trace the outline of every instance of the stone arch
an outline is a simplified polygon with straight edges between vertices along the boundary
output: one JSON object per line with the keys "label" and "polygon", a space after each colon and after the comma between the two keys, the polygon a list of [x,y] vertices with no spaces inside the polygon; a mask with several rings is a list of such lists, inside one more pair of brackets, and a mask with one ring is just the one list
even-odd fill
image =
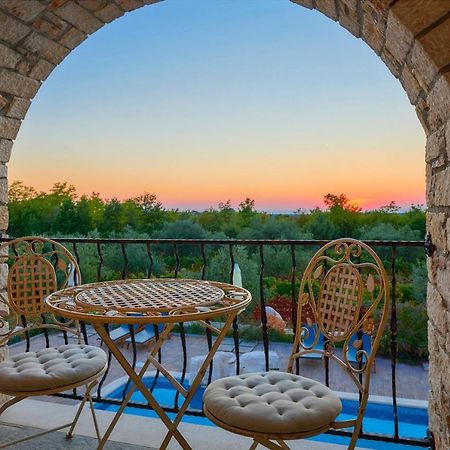
{"label": "stone arch", "polygon": [[[447,375],[450,360],[450,180],[450,2],[443,0],[290,0],[295,3],[310,9],[318,10],[345,28],[356,37],[363,39],[384,62],[395,77],[399,79],[408,96],[427,135],[426,153],[427,225],[436,248],[428,263],[429,273],[428,298],[430,366],[430,427],[435,436],[437,448],[450,448],[450,379]],[[66,56],[92,33],[128,12],[162,0],[0,0],[0,232],[5,232],[8,226],[7,191],[7,166],[14,141],[32,100],[40,87],[52,71]]]}

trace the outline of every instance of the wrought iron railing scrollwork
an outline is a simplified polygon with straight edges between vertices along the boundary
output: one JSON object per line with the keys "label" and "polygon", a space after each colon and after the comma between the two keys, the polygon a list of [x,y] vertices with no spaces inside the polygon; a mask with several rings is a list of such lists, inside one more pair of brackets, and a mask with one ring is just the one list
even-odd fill
{"label": "wrought iron railing scrollwork", "polygon": [[[289,281],[291,291],[289,297],[292,303],[291,318],[294,334],[297,317],[297,282],[301,274],[300,254],[302,250],[309,249],[313,252],[328,241],[318,240],[250,240],[228,239],[112,239],[70,238],[52,238],[56,241],[63,244],[73,253],[78,264],[84,281],[82,250],[86,247],[92,248],[91,258],[94,254],[97,261],[94,279],[89,281],[100,281],[106,277],[107,257],[107,249],[119,246],[122,259],[118,272],[119,278],[125,279],[132,276],[131,266],[133,265],[131,254],[132,247],[140,246],[146,256],[146,266],[140,274],[149,277],[157,276],[157,250],[163,248],[166,255],[171,251],[173,258],[172,277],[177,278],[183,270],[184,257],[182,251],[185,246],[199,249],[198,279],[206,279],[209,265],[207,249],[224,247],[227,251],[229,260],[228,278],[220,281],[233,282],[233,274],[238,246],[250,247],[258,262],[258,278],[257,287],[259,298],[255,303],[259,302],[260,313],[261,337],[265,358],[265,367],[267,371],[270,366],[270,345],[264,281],[266,270],[266,258],[265,249],[271,247],[282,247],[287,248],[291,263],[290,273],[285,273],[285,279]],[[424,241],[364,241],[376,250],[384,249],[389,251],[391,296],[391,315],[389,327],[392,377],[391,377],[394,433],[391,435],[362,432],[360,436],[366,439],[394,442],[424,447],[429,445],[429,439],[402,438],[399,433],[397,390],[397,329],[396,290],[398,267],[398,249],[416,250],[424,247]],[[131,382],[128,378],[119,397],[114,399],[103,393],[110,376],[109,368],[100,381],[94,400],[98,403],[108,405],[119,405]],[[178,332],[181,348],[180,356],[181,362],[180,383],[187,382],[188,359],[189,357],[186,332],[186,325],[178,324]],[[232,337],[236,359],[236,371],[239,372],[240,336],[239,321],[235,320],[232,329]],[[134,327],[130,325],[131,364],[136,370],[138,354]],[[179,391],[176,392],[172,405],[163,405],[166,412],[177,412],[179,407]],[[89,333],[87,324],[81,324],[81,332],[86,343],[98,336]],[[79,389],[71,393],[56,394],[62,397],[74,399],[82,399],[82,393]],[[203,335],[209,350],[214,340],[210,329],[206,328]],[[134,408],[149,409],[147,402],[130,401],[129,406]],[[160,372],[155,370],[153,379],[149,386],[152,391],[156,388]],[[189,408],[187,414],[198,416],[203,415],[202,410]],[[324,366],[326,384],[329,384],[329,364],[326,360]],[[330,434],[349,436],[350,432],[343,430],[333,430]],[[158,362],[164,361],[164,347],[158,351]],[[211,382],[213,371],[213,363],[211,363],[206,379]],[[27,332],[25,337],[27,350],[31,345],[31,338]],[[45,334],[45,344],[50,345],[51,334]],[[153,331],[158,338],[160,331],[156,325]],[[12,238],[0,238],[1,243]],[[299,367],[297,361],[294,370],[298,372]],[[108,356],[110,364],[112,359],[110,351]],[[105,326],[108,333],[112,331],[109,327]],[[66,333],[63,341],[68,342]]]}

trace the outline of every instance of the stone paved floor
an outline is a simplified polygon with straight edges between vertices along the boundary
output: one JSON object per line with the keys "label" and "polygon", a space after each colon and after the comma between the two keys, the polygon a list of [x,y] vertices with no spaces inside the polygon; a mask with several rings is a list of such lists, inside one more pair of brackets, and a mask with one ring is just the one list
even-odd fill
{"label": "stone paved floor", "polygon": [[[95,449],[98,443],[97,439],[89,437],[77,435],[70,439],[65,439],[65,433],[56,431],[34,439],[17,444],[13,448],[16,450],[80,450]],[[29,436],[42,430],[29,427],[21,427],[6,425],[0,425],[0,442],[2,443]],[[106,444],[105,450],[156,450],[149,447],[138,446],[119,442],[115,442],[111,441]]]}
{"label": "stone paved floor", "polygon": [[[428,371],[421,365],[413,365],[401,363],[397,363],[397,394],[399,398],[405,398],[423,400],[427,400],[428,392]],[[377,358],[376,367],[376,373],[372,373],[370,390],[371,394],[390,397],[392,395],[391,382],[391,360],[384,358]],[[164,344],[162,360],[168,369],[172,371],[181,372],[183,368],[183,354],[180,336],[174,333],[171,338]],[[350,378],[334,363],[330,363],[330,387],[337,391],[356,393],[354,385]],[[319,360],[302,360],[300,374],[324,382],[325,374],[323,362]],[[189,335],[187,338],[188,358],[206,354],[207,350],[207,342],[205,337]],[[281,370],[285,370],[291,348],[289,344],[271,342],[270,350],[278,356]],[[113,357],[104,386],[125,374]],[[258,350],[263,350],[262,342],[242,342],[243,351]],[[45,346],[44,337],[34,337],[31,342],[31,349],[38,349]],[[138,346],[136,360],[141,361],[145,359],[149,346]],[[88,332],[90,345],[100,345],[100,342],[94,330],[90,329]],[[62,336],[50,336],[50,345],[59,345],[63,343]],[[24,350],[24,344],[20,343],[10,347],[10,353],[16,353]],[[132,361],[132,350],[122,346],[121,348],[128,360]],[[221,350],[231,350],[232,339],[227,338],[227,342],[223,343]]]}

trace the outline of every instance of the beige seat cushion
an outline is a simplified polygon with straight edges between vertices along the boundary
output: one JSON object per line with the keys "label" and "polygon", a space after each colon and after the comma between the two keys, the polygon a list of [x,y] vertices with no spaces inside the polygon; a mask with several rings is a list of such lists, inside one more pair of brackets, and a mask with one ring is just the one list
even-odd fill
{"label": "beige seat cushion", "polygon": [[342,410],[342,406],[338,397],[328,388],[319,382],[297,375],[281,372],[268,372],[264,373],[255,373],[223,378],[212,383],[205,391],[203,400],[206,409],[213,417],[226,424],[243,430],[271,434],[288,434],[312,431],[322,428],[333,422]]}
{"label": "beige seat cushion", "polygon": [[37,391],[54,389],[72,384],[76,384],[93,376],[102,370],[107,365],[107,357],[104,351],[95,346],[70,344],[54,348],[46,348],[36,352],[25,352],[14,355],[0,363],[0,392],[16,393]]}

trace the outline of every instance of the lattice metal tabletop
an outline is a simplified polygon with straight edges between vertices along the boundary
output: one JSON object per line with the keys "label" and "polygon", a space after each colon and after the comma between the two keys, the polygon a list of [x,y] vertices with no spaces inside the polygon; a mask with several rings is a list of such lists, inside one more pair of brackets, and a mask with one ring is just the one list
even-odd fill
{"label": "lattice metal tabletop", "polygon": [[175,322],[197,320],[205,320],[245,308],[251,300],[251,295],[247,290],[229,284],[199,280],[179,279],[163,279],[126,280],[119,280],[89,284],[69,288],[53,293],[47,297],[46,302],[48,309],[56,315],[92,322],[118,323],[143,322],[148,323]]}

